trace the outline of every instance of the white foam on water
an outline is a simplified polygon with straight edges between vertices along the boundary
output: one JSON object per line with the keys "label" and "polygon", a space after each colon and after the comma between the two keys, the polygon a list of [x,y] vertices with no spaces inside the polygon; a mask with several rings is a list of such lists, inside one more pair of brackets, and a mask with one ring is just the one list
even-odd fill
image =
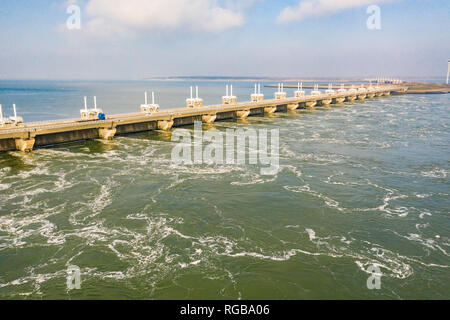
{"label": "white foam on water", "polygon": [[29,274],[27,275],[11,281],[3,283],[0,283],[0,288],[15,286],[21,286],[29,284],[33,287],[33,292],[24,292],[21,294],[28,295],[42,295],[43,293],[41,290],[41,284],[53,279],[66,277],[67,274],[65,270],[58,271],[53,273],[35,273],[35,268],[31,267],[29,270]]}
{"label": "white foam on water", "polygon": [[45,163],[35,164],[33,163],[34,168],[30,170],[22,171],[16,174],[15,177],[25,180],[27,180],[32,177],[39,176],[46,176],[50,175],[48,167],[45,166]]}
{"label": "white foam on water", "polygon": [[[50,208],[43,210],[39,213],[31,215],[17,214],[12,214],[0,216],[0,230],[9,234],[0,245],[0,249],[16,249],[26,247],[41,246],[46,244],[39,243],[29,243],[28,238],[38,236],[46,238],[46,242],[47,244],[58,245],[64,243],[64,237],[61,233],[57,231],[57,226],[48,220],[53,216],[58,215],[63,209],[63,204],[54,208]],[[27,214],[27,208],[22,210]]]}
{"label": "white foam on water", "polygon": [[296,156],[297,160],[303,161],[307,161],[309,164],[314,165],[325,165],[343,163],[345,162],[346,158],[345,156],[339,155],[334,154],[334,155],[319,154],[315,153],[301,153]]}
{"label": "white foam on water", "polygon": [[292,192],[299,193],[304,193],[323,200],[326,205],[330,208],[335,209],[341,212],[345,211],[348,209],[341,207],[339,202],[311,189],[312,188],[308,185],[303,185],[305,186],[283,186],[284,189]]}
{"label": "white foam on water", "polygon": [[380,268],[383,276],[388,277],[400,279],[405,279],[413,275],[413,270],[411,266],[398,259],[402,257],[400,257],[387,250],[379,248],[371,248],[374,253],[374,257],[367,257],[365,261],[355,260],[355,264],[364,272],[371,274],[373,274],[367,270],[371,266],[376,266]]}
{"label": "white foam on water", "polygon": [[189,263],[179,263],[180,267],[183,268],[187,268],[189,266],[194,266],[198,265],[203,261],[201,260],[197,260],[193,261]]}
{"label": "white foam on water", "polygon": [[340,241],[343,243],[347,244],[351,244],[355,239],[349,240],[344,236],[342,236]]}
{"label": "white foam on water", "polygon": [[367,180],[367,184],[376,188],[386,191],[386,193],[383,197],[382,201],[383,203],[377,207],[373,208],[359,208],[355,211],[378,211],[383,212],[389,216],[393,215],[404,218],[404,217],[408,216],[410,210],[415,209],[410,207],[410,208],[402,206],[397,206],[393,208],[390,207],[392,201],[400,199],[405,199],[409,196],[402,194],[395,194],[399,191],[392,189],[383,187],[371,182]]}
{"label": "white foam on water", "polygon": [[420,244],[424,247],[430,249],[434,251],[439,251],[448,257],[450,253],[446,251],[438,242],[439,238],[431,239],[433,238],[423,238],[422,235],[413,233],[409,233],[408,235],[402,235],[394,231],[393,232],[393,233],[400,237]]}
{"label": "white foam on water", "polygon": [[225,269],[224,269],[229,279],[233,285],[234,289],[237,291],[238,297],[237,295],[237,300],[241,300],[242,298],[242,292],[237,288],[238,286],[238,284],[234,276],[233,275],[229,270]]}
{"label": "white foam on water", "polygon": [[309,236],[310,241],[313,241],[315,238],[315,234],[314,230],[310,229],[305,229],[307,232]]}
{"label": "white foam on water", "polygon": [[438,168],[433,170],[427,171],[421,171],[421,175],[425,177],[438,178],[446,178],[448,173],[448,170]]}
{"label": "white foam on water", "polygon": [[0,179],[1,179],[5,178],[12,169],[11,167],[2,167],[4,168],[0,168]]}
{"label": "white foam on water", "polygon": [[184,178],[180,178],[180,176],[179,174],[175,174],[171,176],[173,182],[168,185],[169,186],[164,186],[159,188],[154,192],[152,192],[151,198],[150,198],[153,203],[158,203],[157,198],[166,191],[173,189],[178,186],[190,179]]}
{"label": "white foam on water", "polygon": [[280,158],[285,159],[289,159],[296,158],[297,156],[297,154],[291,149],[287,143],[282,143],[279,150]]}
{"label": "white foam on water", "polygon": [[94,214],[98,214],[99,213],[105,208],[112,203],[112,191],[113,187],[117,184],[112,181],[113,180],[108,178],[106,182],[100,186],[100,191],[98,195],[91,201],[87,204]]}
{"label": "white foam on water", "polygon": [[8,184],[0,183],[0,191],[6,190],[7,189],[11,187],[11,184]]}
{"label": "white foam on water", "polygon": [[426,194],[416,194],[416,197],[419,198],[423,199],[426,198],[430,197],[433,195],[430,193]]}
{"label": "white foam on water", "polygon": [[230,183],[232,185],[241,186],[258,184],[262,184],[274,182],[277,178],[278,174],[277,175],[269,176],[264,176],[256,172],[252,172],[248,171],[240,174],[239,178],[242,180],[238,181],[234,181]]}
{"label": "white foam on water", "polygon": [[280,167],[280,171],[278,172],[290,172],[292,173],[298,178],[302,181],[303,181],[303,177],[302,179],[303,174],[301,170],[301,169],[298,168],[292,165],[281,165]]}
{"label": "white foam on water", "polygon": [[[405,263],[406,257],[393,252],[387,249],[381,247],[368,241],[357,241],[354,239],[347,241],[345,237],[334,236],[318,237],[314,232],[314,236],[310,241],[317,245],[318,254],[321,255],[337,258],[348,258],[353,259],[358,266],[364,271],[366,272],[367,267],[375,264],[385,269],[384,272],[386,276],[403,279],[408,277],[413,274],[412,268],[409,264]],[[338,246],[333,244],[338,238],[340,243],[344,243],[348,245],[347,247]]]}
{"label": "white foam on water", "polygon": [[429,227],[431,225],[428,223],[424,223],[426,224],[416,224],[415,227],[419,232],[421,230],[419,229],[424,229]]}

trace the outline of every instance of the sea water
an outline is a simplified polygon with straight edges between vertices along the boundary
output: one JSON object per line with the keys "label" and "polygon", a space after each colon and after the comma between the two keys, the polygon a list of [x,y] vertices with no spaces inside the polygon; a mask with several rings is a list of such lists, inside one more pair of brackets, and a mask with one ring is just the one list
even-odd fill
{"label": "sea water", "polygon": [[[174,164],[170,154],[175,145],[169,132],[149,132],[118,136],[112,141],[88,141],[35,150],[28,154],[16,152],[0,154],[0,298],[91,299],[407,299],[450,298],[450,191],[448,174],[450,167],[450,124],[448,95],[404,95],[380,98],[313,111],[281,113],[268,117],[250,117],[245,121],[219,121],[204,130],[246,129],[280,129],[280,171],[274,176],[262,176],[258,165]],[[97,96],[98,105],[108,114],[137,112],[146,91],[154,91],[162,109],[183,107],[192,83],[180,81],[83,82],[79,81],[0,81],[0,100],[6,114],[11,113],[8,107],[14,102],[26,122],[78,117],[84,96]],[[198,83],[205,104],[220,103],[226,82],[204,81]],[[234,93],[240,101],[247,101],[255,85],[250,82],[234,82]],[[80,271],[80,290],[67,287],[68,266],[78,266]],[[368,289],[371,265],[381,271],[380,289]],[[262,91],[270,99],[277,88],[266,88]],[[296,89],[288,89],[288,97]]]}

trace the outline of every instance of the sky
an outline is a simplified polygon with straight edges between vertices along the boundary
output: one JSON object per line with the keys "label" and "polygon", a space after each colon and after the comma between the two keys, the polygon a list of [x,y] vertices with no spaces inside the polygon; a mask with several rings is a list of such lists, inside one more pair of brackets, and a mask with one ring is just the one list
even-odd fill
{"label": "sky", "polygon": [[199,76],[318,77],[348,78],[353,77],[445,77],[450,56],[450,1],[444,0],[168,0],[0,0],[0,79],[75,79],[136,80],[155,77],[195,75]]}

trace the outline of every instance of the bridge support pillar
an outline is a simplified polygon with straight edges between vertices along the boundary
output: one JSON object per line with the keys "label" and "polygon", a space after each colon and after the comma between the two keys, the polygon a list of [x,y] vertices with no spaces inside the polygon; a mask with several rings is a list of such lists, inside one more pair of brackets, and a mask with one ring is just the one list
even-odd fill
{"label": "bridge support pillar", "polygon": [[239,110],[241,111],[236,111],[236,117],[239,119],[245,119],[249,116],[250,112],[250,110]]}
{"label": "bridge support pillar", "polygon": [[345,102],[346,98],[344,97],[338,97],[334,99],[333,98],[333,103],[338,104],[343,104]]}
{"label": "bridge support pillar", "polygon": [[15,139],[16,150],[23,152],[31,152],[33,149],[35,143],[35,139],[33,138],[26,139],[20,138],[19,139]]}
{"label": "bridge support pillar", "polygon": [[265,113],[272,114],[276,112],[277,108],[276,106],[268,106],[270,107],[265,107],[264,110]]}
{"label": "bridge support pillar", "polygon": [[159,130],[167,131],[171,129],[173,127],[174,121],[172,120],[162,120],[157,122],[157,126]]}
{"label": "bridge support pillar", "polygon": [[332,99],[322,99],[324,100],[320,100],[318,104],[322,106],[329,107],[332,102]]}
{"label": "bridge support pillar", "polygon": [[116,127],[111,127],[113,128],[99,128],[98,130],[99,134],[99,138],[105,140],[113,140],[114,137],[116,133]]}
{"label": "bridge support pillar", "polygon": [[287,108],[289,111],[293,111],[297,109],[299,106],[299,104],[297,103],[293,103],[295,104],[287,104]]}
{"label": "bridge support pillar", "polygon": [[317,101],[307,101],[305,104],[306,108],[309,109],[314,109],[317,103]]}
{"label": "bridge support pillar", "polygon": [[216,121],[217,115],[215,114],[209,114],[205,115],[202,115],[202,122],[206,124],[210,124],[214,123],[215,119]]}

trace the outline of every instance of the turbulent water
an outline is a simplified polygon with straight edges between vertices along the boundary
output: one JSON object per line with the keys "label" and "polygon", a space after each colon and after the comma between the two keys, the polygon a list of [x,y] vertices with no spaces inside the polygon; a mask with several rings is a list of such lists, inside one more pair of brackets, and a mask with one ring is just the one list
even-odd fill
{"label": "turbulent water", "polygon": [[[112,142],[90,141],[37,150],[29,154],[13,152],[0,155],[0,298],[117,299],[332,299],[373,299],[450,298],[450,209],[449,186],[450,124],[448,95],[409,95],[384,98],[309,112],[280,113],[272,117],[252,117],[244,122],[216,122],[210,130],[224,131],[228,128],[280,129],[280,172],[274,176],[261,176],[259,165],[175,165],[171,159],[172,143],[170,133],[150,132],[116,137]],[[16,102],[26,121],[77,116],[83,94],[96,94],[106,113],[136,111],[144,89],[158,88],[159,103],[166,107],[182,107],[189,83],[46,83],[24,82],[0,82],[0,104]],[[200,85],[207,103],[219,102],[223,83],[205,82]],[[81,271],[81,290],[67,290],[66,280],[68,265],[77,265]],[[380,289],[367,289],[368,267],[376,265],[382,272]],[[239,100],[248,100],[252,83],[236,83]],[[272,96],[274,89],[265,88],[265,93]]]}

